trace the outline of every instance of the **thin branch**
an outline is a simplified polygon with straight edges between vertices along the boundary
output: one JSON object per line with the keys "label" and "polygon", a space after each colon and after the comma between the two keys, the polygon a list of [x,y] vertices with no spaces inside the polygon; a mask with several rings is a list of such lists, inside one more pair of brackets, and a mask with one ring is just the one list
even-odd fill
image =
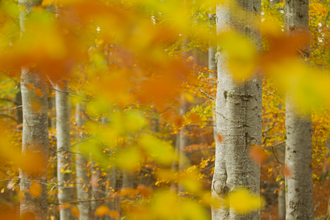
{"label": "thin branch", "polygon": [[71,143],[71,147],[75,146],[76,145],[89,140],[95,137],[93,136],[95,135],[92,135],[88,137],[80,140],[72,144]]}
{"label": "thin branch", "polygon": [[277,144],[263,147],[263,149],[274,148],[279,146],[287,142],[285,141],[283,141]]}
{"label": "thin branch", "polygon": [[6,108],[0,109],[0,111],[12,111],[22,107],[22,105],[18,105],[20,106],[16,106],[11,108]]}
{"label": "thin branch", "polygon": [[16,122],[17,122],[17,119],[14,117],[9,115],[1,114],[0,113],[0,117],[5,117],[10,119]]}
{"label": "thin branch", "polygon": [[215,98],[214,98],[202,90],[200,88],[199,91],[210,99],[214,101],[215,101]]}
{"label": "thin branch", "polygon": [[273,146],[272,151],[274,156],[278,163],[281,163],[279,164],[283,165],[279,160],[276,155],[274,148]]}

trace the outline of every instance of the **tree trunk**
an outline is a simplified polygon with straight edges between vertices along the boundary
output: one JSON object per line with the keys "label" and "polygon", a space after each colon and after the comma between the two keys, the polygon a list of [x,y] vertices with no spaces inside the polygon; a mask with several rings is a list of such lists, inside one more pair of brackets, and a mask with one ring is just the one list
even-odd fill
{"label": "tree trunk", "polygon": [[[42,194],[38,197],[32,197],[29,193],[25,193],[25,195],[21,201],[20,210],[22,219],[34,216],[34,219],[39,220],[43,220],[47,218],[47,209],[48,205],[47,198],[47,172],[48,150],[48,119],[47,112],[48,108],[47,101],[47,87],[44,78],[37,73],[31,71],[30,73],[28,68],[22,68],[21,82],[23,111],[23,128],[22,151],[23,156],[26,155],[31,155],[36,161],[30,161],[38,164],[38,171],[28,170],[23,167],[20,170],[20,188],[21,192],[29,191],[32,181],[35,181],[42,186]],[[42,97],[36,95],[35,90],[29,90],[26,84],[32,84],[34,88],[38,88],[43,93]]]}
{"label": "tree trunk", "polygon": [[[313,190],[312,169],[311,165],[312,157],[312,129],[311,116],[308,110],[304,113],[299,113],[294,99],[287,93],[286,104],[286,134],[287,138],[286,143],[286,148],[285,163],[292,175],[286,177],[286,219],[313,219]],[[309,25],[309,17],[308,13],[309,7],[309,0],[287,0],[285,3],[285,27],[287,34],[292,35],[304,31],[308,31]],[[303,51],[308,55],[309,49],[307,44]]]}
{"label": "tree trunk", "polygon": [[[87,157],[81,153],[80,149],[80,145],[78,143],[76,146],[76,178],[77,196],[77,200],[79,201],[83,200],[81,201],[89,200],[90,198],[90,179],[88,173],[88,157]],[[79,216],[79,220],[89,220],[91,215],[90,214],[90,202],[82,202],[78,204],[78,206],[80,215]],[[77,104],[76,107],[76,116],[77,126],[80,128],[85,125],[84,111],[83,108],[82,104]],[[79,137],[82,138],[86,135],[80,134]]]}
{"label": "tree trunk", "polygon": [[271,7],[272,7],[276,4],[280,3],[282,1],[280,0],[271,0],[270,3]]}
{"label": "tree trunk", "polygon": [[[223,51],[218,51],[218,79],[216,103],[217,133],[223,135],[223,141],[220,143],[216,141],[215,167],[212,185],[212,195],[215,197],[222,197],[238,188],[243,187],[247,188],[251,191],[258,194],[260,190],[260,167],[249,157],[250,146],[257,144],[261,146],[262,128],[261,121],[262,82],[261,78],[256,77],[244,80],[243,84],[234,84],[227,62],[227,54]],[[253,25],[253,19],[260,16],[261,8],[261,4],[260,0],[239,0],[238,2],[243,8],[250,12],[240,16],[245,18],[244,22],[245,26],[238,24],[240,22],[235,19],[235,25],[236,29],[256,43],[258,48],[260,48],[260,37],[247,27]],[[223,207],[213,207],[212,212],[212,219],[216,220],[221,219],[260,219],[260,212],[256,211],[243,215],[238,213],[232,208],[227,209]],[[219,32],[228,30],[228,24],[234,24],[230,12],[230,1],[225,1],[224,3],[217,6],[217,31]],[[231,13],[239,13],[235,11]]]}
{"label": "tree trunk", "polygon": [[[47,92],[47,86],[43,77],[35,71],[23,66],[21,76],[21,89],[22,97],[23,119],[22,155],[26,156],[30,155],[31,162],[38,163],[37,165],[38,169],[31,169],[31,170],[24,166],[20,168],[20,188],[21,192],[25,192],[20,204],[20,209],[21,219],[28,219],[43,220],[47,218],[47,209],[48,205],[47,198],[47,172],[48,150],[48,141]],[[24,33],[25,29],[25,22],[26,16],[31,10],[33,6],[41,3],[41,0],[24,0],[18,0],[19,5],[24,6],[26,10],[20,9],[20,21],[21,33]],[[42,192],[40,196],[34,197],[28,193],[31,185],[31,183],[37,183],[41,186]],[[29,89],[27,85],[33,85],[33,89]],[[38,95],[34,92],[38,90]]]}
{"label": "tree trunk", "polygon": [[[56,87],[56,112],[57,118],[56,122],[57,132],[57,167],[58,189],[58,199],[60,204],[68,203],[73,201],[73,188],[68,184],[72,184],[72,177],[71,154],[70,129],[70,115],[68,99],[68,81],[66,80],[63,87],[59,86]],[[60,220],[68,220],[72,218],[71,212],[69,208],[60,209]]]}

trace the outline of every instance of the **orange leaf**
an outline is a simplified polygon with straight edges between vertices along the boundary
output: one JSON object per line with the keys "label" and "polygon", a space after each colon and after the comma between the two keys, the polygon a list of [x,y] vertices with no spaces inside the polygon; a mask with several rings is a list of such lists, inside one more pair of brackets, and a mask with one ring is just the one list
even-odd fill
{"label": "orange leaf", "polygon": [[259,165],[261,165],[262,162],[268,158],[266,154],[263,149],[256,145],[252,145],[254,146],[251,146],[250,151],[250,157]]}
{"label": "orange leaf", "polygon": [[58,211],[63,210],[70,207],[71,205],[69,203],[65,203],[58,206]]}
{"label": "orange leaf", "polygon": [[34,181],[33,181],[30,186],[29,191],[29,192],[31,196],[36,198],[40,197],[43,190],[41,185],[38,182]]}
{"label": "orange leaf", "polygon": [[102,205],[98,207],[94,213],[95,216],[103,216],[107,214],[109,214],[110,211],[108,207],[104,205]]}
{"label": "orange leaf", "polygon": [[77,206],[72,206],[71,209],[71,213],[76,217],[80,216],[79,215],[79,210]]}
{"label": "orange leaf", "polygon": [[161,115],[161,119],[166,122],[170,121],[174,119],[176,113],[175,110],[171,109],[165,112]]}
{"label": "orange leaf", "polygon": [[174,119],[174,126],[177,127],[181,127],[184,123],[184,117],[181,115],[177,117]]}
{"label": "orange leaf", "polygon": [[219,143],[220,143],[224,140],[223,139],[222,135],[218,134],[217,133],[216,138],[218,140],[215,140]]}
{"label": "orange leaf", "polygon": [[199,115],[195,113],[191,113],[189,116],[189,119],[194,123],[201,123],[202,121]]}
{"label": "orange leaf", "polygon": [[41,4],[42,7],[47,7],[54,3],[54,0],[43,0]]}
{"label": "orange leaf", "polygon": [[292,174],[289,168],[285,165],[284,164],[283,172],[286,177],[290,178],[292,175]]}
{"label": "orange leaf", "polygon": [[108,213],[110,217],[114,218],[115,219],[119,219],[119,215],[117,211],[113,210],[112,211],[108,211],[110,212]]}
{"label": "orange leaf", "polygon": [[45,95],[43,93],[39,88],[35,88],[34,91],[37,96],[41,98]]}
{"label": "orange leaf", "polygon": [[30,92],[34,87],[34,85],[32,84],[24,84],[26,88],[27,87],[29,90]]}

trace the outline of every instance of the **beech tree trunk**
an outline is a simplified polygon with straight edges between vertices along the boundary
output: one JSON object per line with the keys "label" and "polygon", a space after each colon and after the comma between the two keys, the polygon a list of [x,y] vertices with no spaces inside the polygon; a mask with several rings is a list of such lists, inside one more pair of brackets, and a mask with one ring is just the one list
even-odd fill
{"label": "beech tree trunk", "polygon": [[[25,193],[20,205],[20,209],[21,219],[29,219],[42,220],[47,219],[47,209],[48,205],[47,198],[47,172],[48,150],[49,143],[48,138],[48,119],[47,112],[48,108],[47,99],[47,86],[44,78],[38,73],[35,70],[24,67],[23,66],[21,76],[22,107],[23,109],[23,126],[22,149],[22,155],[26,156],[30,155],[30,159],[34,158],[35,161],[31,161],[31,163],[38,163],[37,165],[38,169],[29,170],[24,167],[20,167],[20,191]],[[25,30],[25,20],[27,15],[31,10],[33,6],[41,3],[41,0],[19,0],[17,4],[24,6],[26,10],[20,9],[20,21],[21,33],[23,34]],[[42,192],[40,196],[34,198],[29,192],[30,186],[34,181],[42,187]],[[30,89],[27,86],[31,87],[32,84],[34,89]],[[38,95],[34,92],[38,90]]]}
{"label": "beech tree trunk", "polygon": [[[28,68],[22,68],[21,82],[23,111],[23,128],[22,151],[22,155],[35,155],[38,159],[38,161],[31,161],[31,163],[38,163],[39,167],[37,171],[29,170],[25,170],[23,166],[20,170],[20,190],[29,192],[29,189],[32,182],[35,181],[42,186],[42,195],[36,198],[32,197],[29,193],[25,193],[25,195],[21,201],[20,208],[21,216],[23,219],[33,215],[35,220],[43,220],[47,218],[47,209],[48,205],[47,198],[47,172],[48,150],[48,119],[47,112],[48,108],[47,101],[47,87],[44,78],[37,73],[31,71],[30,73]],[[33,90],[30,91],[26,86],[26,84],[30,84],[34,85],[34,88],[38,88],[43,93],[42,97],[37,96]]]}
{"label": "beech tree trunk", "polygon": [[[77,200],[80,201],[84,201],[86,202],[80,202],[78,205],[80,215],[79,216],[79,220],[89,220],[91,216],[90,213],[90,202],[85,201],[90,199],[90,195],[91,191],[90,186],[90,179],[88,175],[89,170],[88,165],[88,157],[87,157],[81,153],[80,149],[80,145],[78,143],[76,146],[76,178],[77,196]],[[81,128],[81,127],[85,125],[85,122],[83,105],[78,103],[76,106],[76,116],[77,126]],[[77,135],[81,138],[82,138],[86,135],[81,134]]]}
{"label": "beech tree trunk", "polygon": [[[63,87],[59,86],[56,87],[56,112],[57,118],[56,122],[57,132],[57,167],[58,189],[58,199],[60,204],[68,203],[73,201],[73,188],[69,185],[73,183],[72,182],[71,149],[70,134],[70,115],[68,99],[68,81],[66,80]],[[70,208],[60,209],[60,220],[71,220],[72,216]]]}
{"label": "beech tree trunk", "polygon": [[[302,113],[297,111],[296,102],[289,94],[287,94],[286,103],[286,134],[287,138],[286,143],[286,148],[285,163],[292,175],[286,178],[286,219],[313,219],[313,190],[312,169],[311,165],[312,157],[312,129],[311,116],[309,111]],[[286,0],[285,5],[285,27],[287,34],[292,35],[304,31],[308,31],[309,25],[309,16],[308,12],[309,8],[309,0]],[[309,54],[309,44],[303,49],[305,54]]]}
{"label": "beech tree trunk", "polygon": [[[217,133],[223,135],[223,141],[220,143],[216,141],[215,167],[212,185],[212,195],[215,197],[222,197],[238,188],[243,187],[247,188],[251,191],[258,194],[260,190],[260,167],[249,157],[250,146],[257,144],[261,146],[262,128],[261,122],[262,96],[262,80],[258,77],[247,79],[241,84],[234,83],[229,69],[227,63],[227,56],[225,51],[217,51],[217,58],[218,78],[216,104],[216,123]],[[240,13],[236,11],[231,12],[229,5],[231,1],[227,1],[217,6],[217,29],[218,33],[228,30],[228,25],[232,25],[241,33],[254,42],[260,49],[260,35],[254,33],[248,26],[253,26],[253,19],[259,18],[261,11],[261,0],[238,0],[238,3],[249,13],[244,13],[244,26],[236,19],[232,18],[231,13]],[[243,215],[238,213],[232,208],[227,209],[223,207],[212,207],[212,220],[229,219],[260,219],[260,212],[256,211]]]}

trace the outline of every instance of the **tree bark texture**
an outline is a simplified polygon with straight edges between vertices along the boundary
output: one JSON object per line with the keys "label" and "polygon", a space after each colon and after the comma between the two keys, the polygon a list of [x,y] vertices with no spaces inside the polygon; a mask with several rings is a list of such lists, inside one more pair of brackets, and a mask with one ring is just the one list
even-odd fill
{"label": "tree bark texture", "polygon": [[[36,169],[29,169],[24,166],[20,168],[20,188],[21,192],[25,192],[20,204],[20,211],[21,219],[28,219],[43,220],[47,218],[47,209],[48,205],[47,198],[47,172],[48,150],[49,141],[48,140],[47,93],[47,86],[44,78],[34,70],[23,66],[21,76],[21,89],[22,97],[23,119],[22,155],[33,160],[31,163],[38,163]],[[26,10],[20,9],[20,22],[21,34],[23,34],[25,30],[25,20],[27,15],[31,10],[34,5],[41,4],[42,0],[19,0],[17,4],[24,6]],[[34,181],[40,185],[42,189],[42,192],[40,196],[35,197],[28,193],[31,185]],[[32,84],[34,89],[30,89]],[[34,91],[38,91],[38,94]]]}
{"label": "tree bark texture", "polygon": [[[286,143],[286,150],[285,163],[291,173],[291,176],[287,176],[286,181],[286,219],[313,219],[313,190],[312,169],[311,165],[312,157],[312,129],[311,116],[308,110],[304,113],[298,112],[294,98],[287,94],[286,101],[286,134],[287,138]],[[309,0],[286,0],[285,5],[285,29],[288,35],[293,35],[304,31],[308,31],[309,25]],[[305,54],[309,54],[309,45],[306,45],[304,49]]]}
{"label": "tree bark texture", "polygon": [[[76,178],[77,196],[77,200],[89,200],[91,191],[90,186],[90,179],[88,174],[89,170],[88,165],[88,157],[82,154],[79,143],[76,146]],[[79,220],[89,220],[91,216],[90,213],[90,202],[83,202],[78,204],[79,211],[80,215],[79,216]],[[84,111],[83,106],[83,105],[79,103],[76,106],[76,116],[77,126],[80,128],[85,125]],[[84,138],[85,134],[84,136],[82,133],[78,135],[80,138]]]}
{"label": "tree bark texture", "polygon": [[313,219],[313,190],[312,169],[311,165],[312,157],[312,129],[311,116],[309,115],[304,116],[299,114],[293,104],[289,97],[287,97],[286,104],[286,134],[287,138],[286,143],[286,147],[285,164],[290,171],[291,175],[286,177],[286,219]]}
{"label": "tree bark texture", "polygon": [[[32,182],[35,181],[42,186],[42,194],[38,197],[32,197],[29,193],[25,193],[24,199],[21,201],[20,210],[22,219],[34,216],[34,219],[39,220],[44,220],[47,216],[47,209],[48,205],[47,198],[47,172],[48,150],[48,119],[47,112],[48,108],[47,101],[47,87],[44,78],[37,73],[31,71],[27,68],[22,68],[21,82],[23,113],[23,128],[22,151],[23,156],[29,154],[32,160],[33,157],[35,161],[31,161],[31,163],[37,163],[38,169],[32,170],[26,169],[23,166],[20,170],[20,190],[29,192],[29,189]],[[31,84],[43,93],[43,97],[37,96],[33,89],[32,91],[25,85]]]}
{"label": "tree bark texture", "polygon": [[[69,81],[65,80],[62,88],[61,86],[56,86],[56,112],[57,118],[56,122],[57,132],[57,167],[58,189],[58,199],[60,204],[68,203],[73,201],[73,189],[71,185],[72,183],[71,147],[70,134],[70,111],[68,99],[68,82]],[[60,210],[60,220],[68,220],[72,218],[71,210],[68,208]]]}
{"label": "tree bark texture", "polygon": [[[262,96],[262,81],[260,77],[256,77],[244,80],[243,84],[238,84],[234,83],[229,69],[227,63],[228,58],[225,51],[217,51],[217,58],[218,78],[216,104],[216,125],[217,133],[223,136],[223,141],[220,143],[216,141],[215,167],[212,185],[212,195],[215,197],[222,197],[238,188],[243,187],[247,188],[251,191],[258,194],[260,190],[260,168],[249,156],[250,146],[255,145],[261,145],[262,129],[261,106]],[[261,4],[260,0],[239,0],[238,2],[248,13],[241,14],[240,16],[236,16],[230,13],[238,13],[230,10],[231,1],[227,1],[217,6],[217,32],[228,31],[230,26],[251,40],[260,48],[260,36],[252,31],[248,26],[253,26],[253,20],[260,17],[261,9]],[[229,219],[260,219],[260,212],[256,211],[242,215],[236,212],[233,208],[212,207],[212,220]],[[238,17],[245,20],[236,19]],[[231,17],[235,16],[235,20]]]}

